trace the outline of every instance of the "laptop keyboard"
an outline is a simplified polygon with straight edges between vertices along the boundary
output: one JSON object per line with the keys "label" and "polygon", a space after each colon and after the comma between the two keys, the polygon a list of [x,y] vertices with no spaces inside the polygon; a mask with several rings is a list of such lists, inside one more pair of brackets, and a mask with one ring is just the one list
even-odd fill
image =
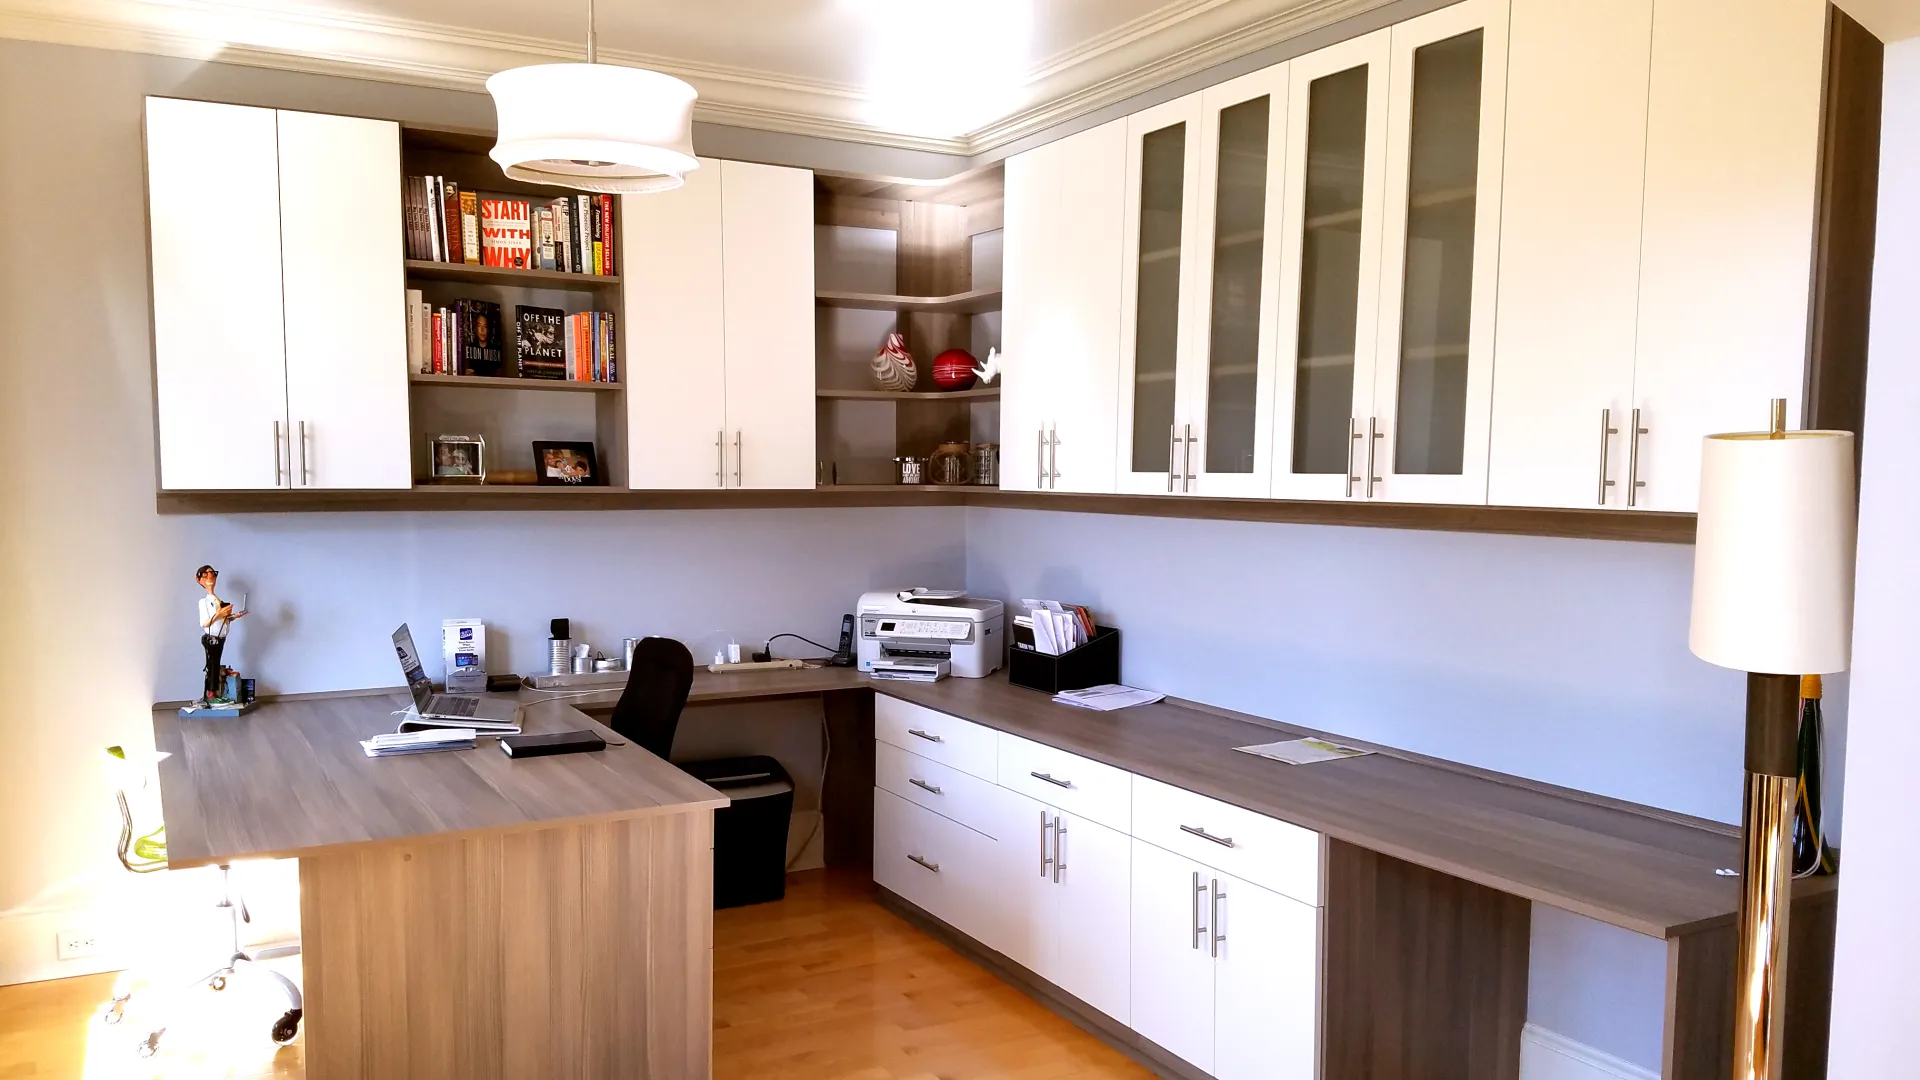
{"label": "laptop keyboard", "polygon": [[477,698],[465,696],[443,695],[435,695],[428,702],[428,711],[433,714],[444,716],[470,717],[475,715],[479,702]]}

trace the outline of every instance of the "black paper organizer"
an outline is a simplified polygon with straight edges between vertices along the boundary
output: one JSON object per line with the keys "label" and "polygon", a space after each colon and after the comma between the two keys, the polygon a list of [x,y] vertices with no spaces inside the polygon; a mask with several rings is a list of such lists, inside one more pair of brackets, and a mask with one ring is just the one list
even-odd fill
{"label": "black paper organizer", "polygon": [[1086,644],[1061,655],[1046,655],[1031,650],[1032,632],[1025,627],[1015,627],[1008,658],[1009,680],[1012,684],[1052,694],[1064,691],[1120,682],[1120,631],[1114,627],[1096,626],[1093,636]]}

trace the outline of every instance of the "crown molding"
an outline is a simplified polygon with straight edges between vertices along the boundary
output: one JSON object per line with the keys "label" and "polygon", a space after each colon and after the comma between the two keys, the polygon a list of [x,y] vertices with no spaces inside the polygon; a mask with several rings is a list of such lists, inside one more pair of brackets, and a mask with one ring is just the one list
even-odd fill
{"label": "crown molding", "polygon": [[[663,71],[692,83],[700,95],[694,117],[702,122],[959,156],[982,153],[1200,71],[1385,4],[1390,0],[1180,0],[1046,59],[1035,68],[1023,96],[1034,105],[964,136],[938,139],[884,130],[863,119],[867,101],[858,86],[605,49],[602,60]],[[481,32],[425,22],[284,5],[275,7],[224,0],[0,0],[0,37],[476,92],[493,72],[522,65],[580,59],[582,50],[568,41]]]}

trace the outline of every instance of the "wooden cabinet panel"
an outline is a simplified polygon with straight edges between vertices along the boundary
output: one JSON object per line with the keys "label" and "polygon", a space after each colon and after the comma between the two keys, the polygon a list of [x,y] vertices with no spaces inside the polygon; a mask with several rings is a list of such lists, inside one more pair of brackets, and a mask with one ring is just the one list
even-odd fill
{"label": "wooden cabinet panel", "polygon": [[633,488],[699,489],[724,487],[723,444],[729,446],[722,260],[722,162],[702,158],[701,167],[688,173],[681,188],[665,193],[621,197],[622,249],[629,253],[621,270],[627,325],[622,329],[629,446],[628,483]]}
{"label": "wooden cabinet panel", "polygon": [[277,118],[274,110],[163,98],[146,99],[146,138],[160,483],[165,489],[270,489],[287,484],[285,325],[283,315]]}
{"label": "wooden cabinet panel", "polygon": [[1620,0],[1606,5],[1512,0],[1494,390],[1488,502],[1497,505],[1581,508],[1626,506],[1627,430],[1631,417],[1647,123],[1647,83],[1652,41],[1653,0]]}
{"label": "wooden cabinet panel", "polygon": [[1211,871],[1159,847],[1136,840],[1132,843],[1131,984],[1132,1030],[1203,1071],[1214,1072],[1216,995],[1210,918]]}
{"label": "wooden cabinet panel", "polygon": [[815,330],[812,172],[736,161],[722,161],[721,172],[722,260],[726,354],[725,375],[729,458],[728,487],[814,489],[817,473]]}
{"label": "wooden cabinet panel", "polygon": [[278,113],[280,228],[284,288],[286,411],[290,434],[289,467],[292,486],[323,488],[410,488],[412,483],[406,344],[398,124],[387,121],[283,111]]}

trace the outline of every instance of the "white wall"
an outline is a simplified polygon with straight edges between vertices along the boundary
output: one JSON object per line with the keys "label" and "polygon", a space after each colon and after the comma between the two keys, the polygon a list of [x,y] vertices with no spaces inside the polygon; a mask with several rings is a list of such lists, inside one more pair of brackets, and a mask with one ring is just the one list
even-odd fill
{"label": "white wall", "polygon": [[1913,1024],[1920,1008],[1920,863],[1916,859],[1916,823],[1920,823],[1920,788],[1912,772],[1920,757],[1920,718],[1915,705],[1914,676],[1920,665],[1920,501],[1916,501],[1916,476],[1920,476],[1920,37],[1890,45],[1886,49],[1880,191],[1862,480],[1849,735],[1845,764],[1849,818],[1839,899],[1829,1080],[1871,1080],[1914,1075]]}

